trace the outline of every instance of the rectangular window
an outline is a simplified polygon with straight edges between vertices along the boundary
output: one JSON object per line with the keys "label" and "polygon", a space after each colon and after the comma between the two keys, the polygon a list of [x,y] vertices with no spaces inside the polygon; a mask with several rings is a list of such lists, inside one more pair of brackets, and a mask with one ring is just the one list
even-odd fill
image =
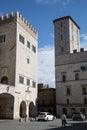
{"label": "rectangular window", "polygon": [[66,91],[66,95],[71,95],[71,91],[70,88],[67,88]]}
{"label": "rectangular window", "polygon": [[19,41],[23,43],[24,45],[24,37],[23,36],[19,34]]}
{"label": "rectangular window", "polygon": [[83,87],[82,90],[82,94],[86,95],[87,94],[86,91],[86,87]]}
{"label": "rectangular window", "polygon": [[79,74],[77,73],[75,73],[75,80],[79,80]]}
{"label": "rectangular window", "polygon": [[30,79],[27,79],[27,85],[30,85]]}
{"label": "rectangular window", "polygon": [[63,22],[59,23],[61,24],[61,29],[63,26]]}
{"label": "rectangular window", "polygon": [[7,35],[1,35],[0,38],[0,43],[5,42],[6,36]]}
{"label": "rectangular window", "polygon": [[87,104],[87,98],[84,98],[84,104]]}
{"label": "rectangular window", "polygon": [[36,53],[36,48],[33,44],[32,47],[32,51]]}
{"label": "rectangular window", "polygon": [[67,106],[69,103],[69,99],[67,99]]}
{"label": "rectangular window", "polygon": [[32,81],[32,87],[36,87],[36,82],[34,81]]}
{"label": "rectangular window", "polygon": [[81,66],[81,69],[82,71],[86,71],[86,67],[85,66]]}
{"label": "rectangular window", "polygon": [[19,83],[24,84],[24,77],[20,76],[19,77]]}
{"label": "rectangular window", "polygon": [[29,64],[29,58],[27,58],[27,64]]}
{"label": "rectangular window", "polygon": [[27,47],[30,48],[30,43],[31,42],[27,41]]}
{"label": "rectangular window", "polygon": [[64,75],[62,75],[62,81],[65,82],[66,80],[66,76]]}

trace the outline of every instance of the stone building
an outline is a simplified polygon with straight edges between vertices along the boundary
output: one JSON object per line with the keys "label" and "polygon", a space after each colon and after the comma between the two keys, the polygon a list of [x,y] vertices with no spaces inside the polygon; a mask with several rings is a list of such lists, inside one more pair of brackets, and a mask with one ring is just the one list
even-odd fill
{"label": "stone building", "polygon": [[53,113],[51,114],[56,115],[56,93],[55,88],[50,88],[48,85],[38,84],[38,112],[42,112],[43,111]]}
{"label": "stone building", "polygon": [[36,31],[19,12],[14,13],[8,14],[2,17],[1,15],[0,20],[0,119],[12,119],[22,117],[29,116],[33,116],[36,114],[37,110],[36,104],[37,100],[37,48],[38,36]]}
{"label": "stone building", "polygon": [[87,116],[87,51],[83,51],[85,50],[82,48],[80,50],[80,37],[79,39],[80,28],[73,19],[69,16],[66,16],[61,18],[53,20],[54,24],[55,40],[55,69],[56,95],[56,104],[57,116],[60,116],[63,112],[67,114],[66,115],[71,117],[73,113],[74,112],[78,112],[80,111],[86,114]]}

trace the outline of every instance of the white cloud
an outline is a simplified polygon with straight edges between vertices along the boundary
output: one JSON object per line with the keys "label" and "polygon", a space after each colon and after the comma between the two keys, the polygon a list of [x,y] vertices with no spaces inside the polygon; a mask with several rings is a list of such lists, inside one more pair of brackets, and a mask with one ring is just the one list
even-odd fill
{"label": "white cloud", "polygon": [[50,46],[44,46],[44,48],[40,48],[38,52],[38,83],[42,83],[47,85],[48,83],[50,87],[55,87],[55,78],[54,74],[55,76],[54,71],[54,47]]}
{"label": "white cloud", "polygon": [[82,38],[82,39],[87,41],[87,34],[83,34],[79,37],[81,38]]}
{"label": "white cloud", "polygon": [[87,50],[87,34],[85,33],[84,35],[83,33],[80,37],[81,44],[81,48],[85,48],[83,49]]}
{"label": "white cloud", "polygon": [[58,3],[59,4],[63,4],[65,6],[72,0],[34,0],[38,3],[47,4],[54,4]]}

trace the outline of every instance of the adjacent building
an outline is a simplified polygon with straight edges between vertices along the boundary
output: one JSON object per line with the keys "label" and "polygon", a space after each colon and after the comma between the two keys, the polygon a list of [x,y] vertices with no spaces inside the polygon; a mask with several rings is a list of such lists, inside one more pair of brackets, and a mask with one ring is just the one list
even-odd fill
{"label": "adjacent building", "polygon": [[38,36],[36,31],[27,21],[19,12],[15,12],[17,13],[6,14],[6,15],[2,17],[1,15],[0,20],[0,119],[11,119],[28,116],[32,116],[36,114],[37,110],[36,104],[37,100],[37,48]]}
{"label": "adjacent building", "polygon": [[42,84],[38,84],[38,112],[42,112],[43,111],[53,113],[51,114],[56,115],[56,93],[54,92],[56,92],[55,89],[56,88],[51,88],[47,85]]}
{"label": "adjacent building", "polygon": [[55,42],[55,69],[56,95],[56,104],[57,116],[59,116],[63,113],[67,114],[66,115],[71,117],[74,111],[75,112],[80,111],[84,113],[85,114],[87,114],[87,51],[83,51],[85,50],[82,48],[80,48],[80,28],[74,20],[69,16],[67,16],[53,20],[54,24]]}

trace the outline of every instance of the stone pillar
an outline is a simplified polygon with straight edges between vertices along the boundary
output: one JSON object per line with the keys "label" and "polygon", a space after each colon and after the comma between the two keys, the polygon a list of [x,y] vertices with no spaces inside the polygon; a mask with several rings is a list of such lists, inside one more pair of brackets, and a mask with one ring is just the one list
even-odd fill
{"label": "stone pillar", "polygon": [[20,103],[19,96],[21,95],[17,94],[16,95],[14,99],[14,119],[19,119],[20,117]]}

